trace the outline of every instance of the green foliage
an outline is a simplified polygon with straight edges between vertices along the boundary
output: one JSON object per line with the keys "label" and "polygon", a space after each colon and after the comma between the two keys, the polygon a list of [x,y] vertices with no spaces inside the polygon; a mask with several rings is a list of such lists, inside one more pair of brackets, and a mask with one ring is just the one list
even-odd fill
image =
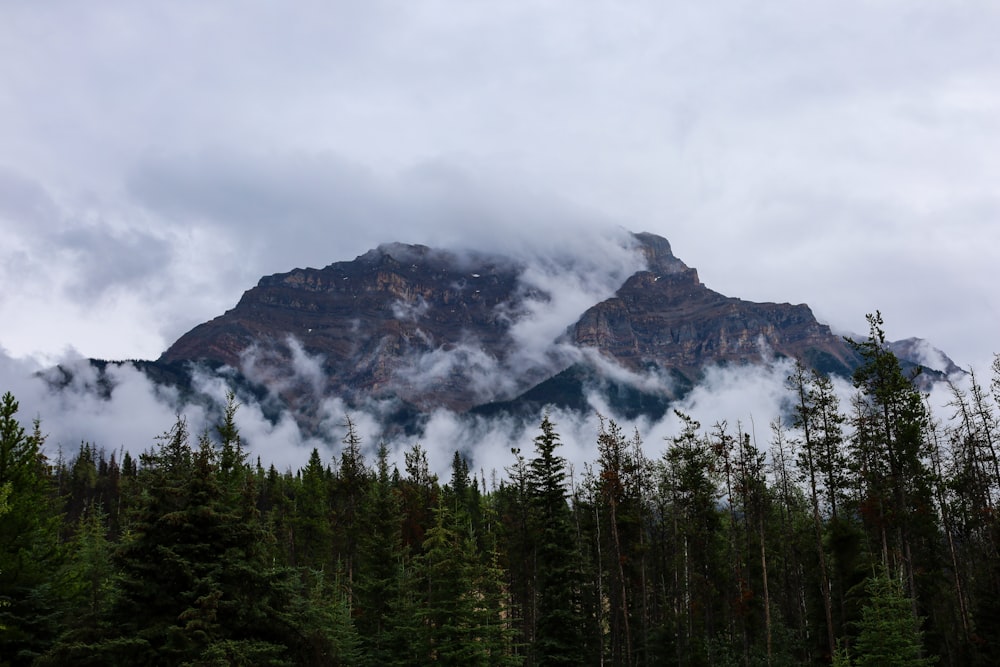
{"label": "green foliage", "polygon": [[55,576],[60,567],[62,552],[58,539],[60,517],[41,449],[44,441],[39,422],[35,421],[32,433],[27,434],[17,419],[19,404],[8,391],[0,399],[0,489],[4,489],[2,503],[4,511],[0,512],[0,637],[0,659],[14,665],[28,664],[48,647],[58,632],[58,607],[61,594]]}
{"label": "green foliage", "polygon": [[[887,346],[881,314],[867,315],[871,334],[866,342],[851,342],[864,361],[855,373],[854,382],[860,392],[855,399],[854,435],[851,445],[854,454],[855,476],[860,502],[859,506],[870,544],[878,545],[880,565],[887,571],[901,575],[906,595],[912,600],[912,615],[937,604],[935,591],[941,586],[945,556],[933,490],[937,482],[929,464],[935,455],[930,438],[931,422],[926,405],[911,379],[903,374],[899,361]],[[929,639],[937,638],[937,623],[933,623]]]}
{"label": "green foliage", "polygon": [[10,511],[9,499],[12,491],[13,486],[12,482],[8,481],[0,485],[0,517],[6,514]]}
{"label": "green foliage", "polygon": [[576,474],[561,454],[561,439],[549,416],[543,417],[530,456],[515,447],[508,473],[488,490],[461,451],[454,454],[445,486],[432,473],[427,449],[416,443],[402,454],[403,472],[393,468],[388,447],[380,445],[370,467],[353,422],[346,420],[342,448],[328,461],[315,449],[302,469],[282,471],[247,461],[253,445],[239,434],[236,396],[229,393],[218,424],[192,442],[182,418],[139,459],[82,442],[69,460],[47,461],[39,422],[29,434],[16,420],[17,402],[7,393],[0,403],[0,665],[198,664],[203,665],[492,665],[603,664],[607,665],[996,664],[1000,590],[998,446],[1000,359],[989,391],[972,379],[969,389],[953,387],[953,418],[940,427],[888,349],[878,314],[869,318],[871,338],[856,345],[862,359],[849,419],[842,413],[830,379],[799,369],[788,384],[792,429],[775,420],[769,457],[739,425],[732,433],[721,420],[707,434],[696,420],[678,412],[680,428],[659,447],[650,447],[609,420],[602,421],[591,462]]}
{"label": "green foliage", "polygon": [[331,567],[333,558],[330,496],[331,474],[323,465],[318,450],[314,448],[311,453],[306,467],[300,471],[298,483],[295,487],[295,511],[291,522],[293,538],[290,547],[291,565],[321,569]]}
{"label": "green foliage", "polygon": [[859,667],[919,667],[932,665],[937,662],[936,657],[924,657],[922,634],[919,628],[919,620],[912,616],[911,601],[904,595],[901,583],[883,574],[870,577],[866,589],[869,599],[862,612],[862,617],[858,625],[860,631],[853,650],[853,664]]}
{"label": "green foliage", "polygon": [[343,589],[340,577],[330,580],[321,571],[298,569],[285,572],[284,584],[289,585],[287,603],[278,609],[272,620],[279,620],[285,627],[285,643],[289,649],[286,655],[287,664],[332,665],[361,665],[361,641],[352,621],[349,597]]}
{"label": "green foliage", "polygon": [[561,442],[547,414],[540,425],[541,433],[534,440],[536,455],[529,465],[528,481],[535,564],[535,613],[536,629],[532,649],[536,665],[580,664],[583,643],[582,631],[586,624],[580,612],[579,589],[582,583],[566,491],[566,461],[554,452]]}
{"label": "green foliage", "polygon": [[665,591],[666,621],[674,634],[665,649],[668,658],[682,664],[709,664],[708,639],[714,636],[721,610],[716,602],[722,598],[717,585],[729,579],[722,567],[722,515],[719,504],[720,492],[719,472],[712,449],[699,433],[700,424],[687,415],[677,412],[683,426],[682,432],[671,439],[659,469],[659,491],[663,504],[660,511],[665,515],[667,531],[664,536],[664,557],[669,559],[665,569],[670,575],[672,585]]}
{"label": "green foliage", "polygon": [[400,529],[403,519],[403,514],[399,496],[389,473],[387,447],[382,443],[377,454],[377,474],[369,488],[359,516],[359,525],[367,527],[360,537],[357,566],[358,574],[355,580],[356,624],[363,643],[366,664],[389,665],[393,658],[391,633],[394,611],[400,586],[399,570],[408,558],[409,552],[403,544]]}

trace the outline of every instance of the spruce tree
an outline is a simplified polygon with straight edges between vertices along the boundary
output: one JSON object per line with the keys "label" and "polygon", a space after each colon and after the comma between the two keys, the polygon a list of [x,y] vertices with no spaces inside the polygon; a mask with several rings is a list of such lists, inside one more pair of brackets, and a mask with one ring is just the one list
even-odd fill
{"label": "spruce tree", "polygon": [[413,561],[418,603],[416,614],[419,621],[410,647],[423,658],[418,662],[460,666],[473,665],[507,665],[508,647],[504,633],[496,631],[501,620],[499,597],[495,593],[495,579],[477,549],[475,537],[468,523],[457,516],[446,502],[441,502],[435,510],[435,523],[427,530],[423,553]]}
{"label": "spruce tree", "polygon": [[291,558],[290,563],[295,566],[311,567],[317,569],[330,569],[334,567],[332,515],[332,509],[330,496],[331,476],[330,472],[323,464],[318,451],[315,447],[311,453],[306,467],[300,471],[294,489],[295,508],[292,522]]}
{"label": "spruce tree", "polygon": [[66,582],[65,599],[66,605],[63,623],[65,630],[51,649],[37,661],[37,665],[101,664],[90,649],[90,645],[107,633],[108,612],[115,595],[115,575],[112,559],[113,545],[107,538],[107,516],[100,505],[91,505],[77,521],[76,534],[69,543],[69,556],[60,577]]}
{"label": "spruce tree", "polygon": [[358,518],[359,523],[364,529],[360,534],[354,591],[356,624],[364,647],[365,663],[373,666],[390,664],[393,656],[390,636],[393,619],[393,605],[400,588],[400,572],[406,558],[406,552],[401,538],[402,510],[397,490],[393,485],[388,467],[388,449],[383,442],[378,449],[375,479],[369,487]]}
{"label": "spruce tree", "polygon": [[[800,481],[806,481],[812,509],[812,519],[819,578],[818,585],[823,608],[826,628],[826,652],[832,656],[836,652],[837,644],[833,613],[833,597],[826,550],[824,544],[824,522],[821,513],[820,493],[819,489],[822,482],[822,471],[819,464],[827,450],[835,450],[840,443],[826,442],[821,433],[823,427],[822,408],[817,402],[817,397],[806,369],[801,363],[797,363],[794,373],[787,379],[787,386],[795,393],[794,425],[803,434],[797,462],[800,472]],[[829,506],[831,515],[835,511],[836,490],[827,483],[830,500]],[[811,380],[816,381],[820,376],[815,375]]]}
{"label": "spruce tree", "polygon": [[138,480],[142,491],[130,522],[130,533],[124,537],[113,558],[119,572],[118,591],[110,610],[106,634],[87,648],[92,659],[107,664],[147,664],[218,663],[251,665],[282,664],[295,634],[292,628],[275,622],[291,599],[280,594],[281,573],[269,565],[266,554],[267,536],[260,522],[251,495],[235,498],[224,493],[219,481],[217,454],[213,444],[203,437],[197,452],[191,449],[185,422],[180,418],[153,451],[144,454]]}
{"label": "spruce tree", "polygon": [[0,514],[0,648],[0,659],[15,665],[28,664],[48,648],[58,632],[59,600],[61,593],[57,588],[56,573],[61,565],[62,551],[58,542],[59,517],[42,451],[44,441],[39,422],[35,420],[32,433],[26,433],[16,416],[20,405],[8,391],[0,399],[0,488],[6,489],[5,511]]}
{"label": "spruce tree", "polygon": [[567,501],[566,481],[567,477],[565,460],[554,452],[561,442],[554,425],[546,413],[541,424],[541,434],[534,439],[536,456],[529,463],[529,483],[534,533],[536,537],[535,635],[532,647],[533,664],[542,665],[578,664],[582,661],[581,648],[585,645],[581,631],[586,623],[580,611],[579,590],[582,579],[578,562],[570,511]]}
{"label": "spruce tree", "polygon": [[676,412],[683,425],[682,432],[670,440],[661,471],[660,491],[669,501],[672,551],[669,576],[672,584],[667,595],[674,635],[671,660],[681,664],[710,664],[710,640],[721,630],[720,583],[727,580],[722,564],[722,515],[719,508],[720,490],[720,475],[713,452],[699,432],[700,423],[685,414]]}
{"label": "spruce tree", "polygon": [[[939,569],[940,542],[931,490],[932,475],[927,464],[929,452],[926,440],[929,418],[922,398],[910,379],[904,375],[899,361],[887,346],[881,313],[867,316],[870,327],[869,339],[861,342],[849,341],[864,359],[862,364],[854,373],[854,384],[860,391],[855,432],[855,446],[868,486],[866,503],[871,510],[868,515],[882,545],[882,561],[890,572],[902,572],[907,594],[912,602],[912,615],[916,619],[921,603],[927,604],[937,583],[931,579]],[[926,586],[921,587],[920,577],[928,580]]]}
{"label": "spruce tree", "polygon": [[870,579],[866,588],[869,599],[862,611],[862,617],[859,623],[859,635],[853,650],[853,662],[858,667],[924,667],[937,663],[936,657],[923,657],[922,633],[919,628],[919,619],[915,619],[911,612],[911,604],[898,581],[883,574],[878,574]]}

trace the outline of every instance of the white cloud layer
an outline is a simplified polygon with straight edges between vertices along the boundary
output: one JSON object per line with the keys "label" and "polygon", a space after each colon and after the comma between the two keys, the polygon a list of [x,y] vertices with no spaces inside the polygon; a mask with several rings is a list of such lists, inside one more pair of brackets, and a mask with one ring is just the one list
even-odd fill
{"label": "white cloud layer", "polygon": [[[560,298],[535,302],[513,329],[521,356],[508,364],[537,362],[551,338],[591,300],[613,290],[628,257],[612,243],[622,228],[660,233],[712,289],[749,300],[805,302],[838,331],[864,330],[864,312],[882,309],[890,338],[925,337],[963,366],[986,368],[998,344],[1000,210],[1000,6],[984,1],[945,3],[917,0],[747,3],[735,0],[700,5],[646,1],[624,4],[600,0],[511,3],[297,2],[294,7],[256,0],[239,4],[58,0],[0,5],[0,345],[6,351],[0,387],[22,388],[37,403],[45,396],[15,365],[47,364],[64,357],[155,358],[184,331],[229,309],[261,275],[346,260],[386,240],[509,252],[533,260],[526,281]],[[139,435],[116,432],[115,416],[95,407],[84,423],[108,425],[107,445]],[[581,252],[596,270],[566,275],[557,258]],[[160,398],[137,386],[134,396],[151,414]],[[123,369],[122,387],[137,382]]]}
{"label": "white cloud layer", "polygon": [[1000,246],[1000,47],[1000,9],[990,2],[844,2],[826,6],[786,1],[759,6],[731,0],[698,7],[660,3],[552,2],[503,6],[441,1],[414,4],[301,2],[292,9],[254,0],[239,5],[100,0],[83,7],[73,2],[7,3],[0,9],[0,123],[0,232],[2,344],[14,355],[59,356],[68,346],[96,357],[154,357],[184,330],[227,309],[262,274],[347,259],[387,240],[512,251],[585,245],[586,231],[620,227],[658,232],[718,291],[749,299],[806,302],[838,329],[858,328],[865,312],[881,307],[893,332],[926,337],[965,365],[989,360],[1000,315],[992,248]]}
{"label": "white cloud layer", "polygon": [[[328,464],[338,465],[348,417],[353,422],[369,464],[373,464],[378,443],[386,442],[392,463],[403,469],[403,453],[418,443],[427,452],[431,468],[443,482],[448,479],[453,454],[458,450],[470,461],[470,470],[489,484],[506,476],[506,469],[515,463],[512,447],[531,459],[542,413],[526,418],[458,415],[442,408],[433,412],[416,434],[406,435],[385,429],[390,404],[373,402],[360,408],[348,408],[340,398],[324,394],[326,388],[316,381],[320,360],[300,352],[282,377],[255,378],[272,382],[272,390],[261,399],[241,394],[236,423],[251,461],[295,471],[305,465],[314,447]],[[227,368],[214,373],[202,368],[194,377],[194,400],[182,404],[175,391],[156,386],[132,366],[109,367],[110,395],[98,396],[98,374],[83,360],[63,361],[73,380],[60,390],[53,390],[49,382],[59,373],[0,353],[0,372],[20,403],[19,418],[26,428],[37,417],[47,438],[46,454],[71,458],[83,441],[119,454],[128,450],[134,457],[154,446],[156,437],[168,430],[179,416],[185,418],[193,438],[204,432],[213,433],[232,382]],[[794,369],[792,361],[770,359],[759,365],[708,367],[702,382],[657,421],[644,417],[631,420],[617,413],[595,389],[587,392],[588,409],[582,413],[547,407],[562,441],[560,452],[578,477],[598,460],[597,440],[601,418],[615,420],[628,438],[638,433],[647,458],[658,459],[683,427],[674,409],[699,421],[705,434],[722,423],[732,435],[737,429],[750,434],[758,447],[767,452],[771,438],[770,424],[779,416],[788,428],[794,397],[785,382]],[[649,374],[637,376],[621,369],[615,377],[617,381],[629,383],[651,394],[667,394],[672,388],[668,379]],[[954,412],[950,390],[939,383],[927,398],[937,420],[946,422]],[[305,419],[282,407],[276,393],[291,388],[304,392],[311,414]],[[849,414],[854,389],[846,379],[833,378],[842,413]],[[955,377],[956,384],[967,389],[969,377]]]}

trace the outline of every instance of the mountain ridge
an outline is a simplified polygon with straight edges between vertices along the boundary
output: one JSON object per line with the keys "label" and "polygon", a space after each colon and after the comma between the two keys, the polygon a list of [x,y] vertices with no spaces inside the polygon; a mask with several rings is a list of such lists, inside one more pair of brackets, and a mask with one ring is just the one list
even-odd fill
{"label": "mountain ridge", "polygon": [[[800,358],[824,371],[847,373],[856,361],[849,347],[813,316],[807,305],[750,302],[716,293],[702,284],[696,271],[675,256],[667,239],[648,232],[630,235],[635,253],[635,268],[609,297],[592,304],[550,342],[543,358],[533,365],[519,361],[513,330],[556,297],[524,280],[525,262],[497,254],[455,252],[399,243],[383,244],[351,260],[265,276],[232,309],[184,334],[161,355],[159,363],[206,362],[246,371],[248,366],[282,366],[299,353],[321,358],[327,389],[353,403],[369,398],[395,399],[422,412],[442,407],[458,412],[517,398],[578,364],[593,368],[583,351],[591,351],[630,374],[658,370],[679,380],[674,399],[695,382],[702,367],[715,363],[756,363],[768,355]],[[510,376],[498,382],[488,378],[502,371]]]}
{"label": "mountain ridge", "polygon": [[[413,430],[435,410],[486,417],[508,414],[529,417],[550,405],[581,411],[588,409],[588,392],[597,391],[615,411],[631,419],[641,415],[657,419],[696,386],[707,367],[763,364],[778,358],[794,358],[822,372],[847,376],[861,362],[851,345],[817,320],[807,304],[757,303],[719,294],[701,283],[697,271],[675,256],[667,238],[640,232],[624,239],[629,263],[619,274],[598,277],[603,289],[579,290],[567,310],[560,290],[595,278],[593,266],[577,267],[571,257],[548,263],[551,274],[570,273],[562,282],[539,280],[531,261],[496,253],[445,250],[400,243],[385,243],[350,260],[263,276],[231,309],[183,334],[157,360],[138,363],[143,373],[160,383],[188,386],[197,367],[210,367],[259,397],[272,394],[307,430],[318,428],[317,397],[336,396],[350,408],[375,406],[385,420]],[[900,353],[927,353],[929,346],[913,340],[900,342]],[[564,319],[549,317],[558,310]]]}

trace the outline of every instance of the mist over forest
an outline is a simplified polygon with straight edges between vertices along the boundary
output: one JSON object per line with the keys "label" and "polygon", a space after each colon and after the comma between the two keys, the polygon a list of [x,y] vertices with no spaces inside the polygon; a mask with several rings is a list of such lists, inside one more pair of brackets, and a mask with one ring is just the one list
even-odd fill
{"label": "mist over forest", "polygon": [[[178,399],[126,365],[115,368],[111,398],[100,398],[98,376],[76,373],[68,391],[51,394],[58,428],[97,428],[116,418],[137,429],[136,416],[165,419],[160,436],[136,435],[142,451],[87,441],[52,447],[49,417],[24,412],[12,392],[0,401],[0,551],[0,645],[7,664],[480,664],[484,665],[607,664],[751,665],[993,664],[1000,654],[995,632],[1000,594],[999,525],[993,508],[1000,490],[996,435],[1000,430],[1000,356],[986,378],[973,372],[955,376],[929,394],[920,390],[886,343],[881,317],[875,314],[867,338],[852,343],[864,360],[848,383],[786,360],[754,368],[715,369],[659,424],[621,422],[595,397],[590,416],[546,410],[535,425],[477,422],[474,418],[434,414],[419,439],[391,444],[378,438],[377,414],[350,412],[334,402],[322,406],[338,441],[305,439],[293,421],[264,419],[259,404],[243,403],[219,375],[201,378],[201,392],[220,398],[221,409],[197,407],[167,415]],[[308,453],[303,463],[270,461],[266,444],[281,440]]]}
{"label": "mist over forest", "polygon": [[239,2],[0,2],[0,592],[0,665],[389,665],[1000,666],[1000,289],[1000,85],[1000,3],[897,0],[639,2],[356,2],[243,0]]}

